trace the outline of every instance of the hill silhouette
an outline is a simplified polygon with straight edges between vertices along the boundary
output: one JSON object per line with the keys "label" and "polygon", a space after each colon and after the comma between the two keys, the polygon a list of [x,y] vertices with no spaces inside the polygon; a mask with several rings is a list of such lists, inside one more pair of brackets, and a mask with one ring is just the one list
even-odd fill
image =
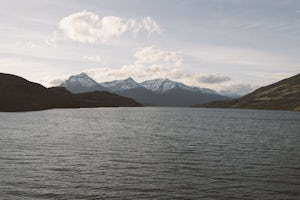
{"label": "hill silhouette", "polygon": [[141,104],[137,102],[132,99],[107,92],[91,92],[79,94],[73,94],[68,91],[64,88],[46,88],[41,85],[27,80],[21,77],[9,74],[0,73],[0,111],[10,112],[29,111],[42,110],[56,108],[79,108],[102,107],[134,106],[141,106]]}

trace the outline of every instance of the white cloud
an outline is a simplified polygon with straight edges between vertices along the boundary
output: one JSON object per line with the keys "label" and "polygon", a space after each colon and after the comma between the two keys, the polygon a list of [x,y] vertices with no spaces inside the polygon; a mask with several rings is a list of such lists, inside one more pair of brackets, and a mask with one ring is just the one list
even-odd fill
{"label": "white cloud", "polygon": [[156,64],[148,66],[132,64],[133,65],[126,65],[120,68],[97,68],[85,70],[85,72],[99,82],[111,81],[115,80],[119,80],[131,77],[140,82],[147,80],[158,78],[168,78],[172,80],[182,82],[188,85],[201,87],[213,89],[217,91],[223,91],[224,94],[236,94],[243,95],[248,93],[257,87],[255,87],[249,84],[245,84],[237,81],[232,80],[228,77],[223,82],[203,83],[203,79],[210,77],[227,77],[222,75],[210,74],[192,73],[186,72],[183,68],[173,67],[161,64],[161,65]]}
{"label": "white cloud", "polygon": [[226,82],[231,80],[231,78],[230,77],[218,74],[207,74],[209,75],[204,75],[199,77],[198,80],[200,83],[215,84]]}
{"label": "white cloud", "polygon": [[104,61],[101,56],[84,56],[83,59],[88,61],[91,62],[100,63],[104,63]]}
{"label": "white cloud", "polygon": [[275,80],[275,81],[290,77],[295,74],[292,73],[279,73],[271,72],[273,73],[268,72],[270,73],[266,72],[251,72],[250,74],[260,78]]}
{"label": "white cloud", "polygon": [[299,65],[297,64],[300,60],[295,56],[273,52],[264,51],[252,49],[243,48],[239,48],[219,46],[207,46],[203,45],[199,47],[198,46],[188,51],[185,51],[186,54],[197,59],[198,61],[210,63],[230,65],[242,65],[246,67],[257,67],[261,68],[261,67],[273,69],[276,68],[280,69],[284,66],[291,69],[298,69]]}
{"label": "white cloud", "polygon": [[48,39],[45,40],[46,45],[47,45],[53,48],[57,48],[57,42],[58,34],[55,30],[52,34],[52,36]]}
{"label": "white cloud", "polygon": [[54,38],[50,38],[50,39],[45,40],[45,43],[49,46],[53,48],[56,48],[57,46],[56,40]]}
{"label": "white cloud", "polygon": [[66,77],[58,77],[54,79],[48,80],[50,79],[44,79],[43,81],[47,83],[47,85],[51,86],[49,87],[54,86],[58,86],[62,84],[67,78],[68,80],[68,77],[64,76]]}
{"label": "white cloud", "polygon": [[221,95],[230,96],[234,97],[243,96],[251,92],[259,86],[253,86],[249,84],[237,83],[235,83],[230,85],[224,86],[221,90],[220,88],[219,92]]}
{"label": "white cloud", "polygon": [[[49,86],[51,81],[56,78],[52,76],[49,76],[49,72],[52,74],[58,74],[56,69],[54,69],[52,64],[50,63],[45,63],[38,59],[33,58],[29,57],[24,57],[20,56],[16,57],[1,57],[0,55],[0,61],[1,71],[12,74],[17,75],[18,75],[29,80],[30,81],[37,82],[44,85],[45,86]],[[63,76],[64,79],[67,76]]]}
{"label": "white cloud", "polygon": [[125,65],[119,68],[99,68],[86,70],[87,73],[100,82],[126,78],[131,77],[141,81],[143,80],[164,77],[166,78],[177,79],[184,76],[182,66],[182,57],[181,52],[173,51],[165,51],[153,46],[149,46],[139,50],[134,54],[135,60],[132,64]]}
{"label": "white cloud", "polygon": [[73,40],[90,43],[94,43],[99,41],[103,43],[113,38],[116,38],[128,32],[135,34],[143,30],[147,31],[149,34],[154,33],[160,33],[162,30],[155,20],[150,17],[151,16],[146,17],[142,20],[121,18],[117,16],[108,16],[100,17],[94,13],[86,11],[81,11],[83,12],[78,12],[65,17],[60,21],[59,26],[64,32],[67,37]]}
{"label": "white cloud", "polygon": [[97,68],[85,70],[85,72],[99,82],[118,80],[127,78],[131,77],[138,81],[141,81],[158,78],[168,78],[177,81],[182,82],[189,85],[210,88],[219,91],[223,89],[229,90],[231,88],[240,90],[245,89],[245,93],[249,92],[249,87],[237,87],[237,85],[242,85],[241,83],[237,82],[226,76],[218,74],[211,74],[195,73],[187,72],[184,68],[182,62],[182,53],[177,51],[168,51],[162,50],[154,46],[149,46],[138,51],[133,55],[136,59],[132,64],[126,65],[119,68],[112,68],[108,67],[104,68]]}
{"label": "white cloud", "polygon": [[137,60],[136,59],[136,63],[141,64],[161,63],[171,63],[175,65],[176,66],[180,66],[182,63],[182,59],[181,52],[164,51],[160,49],[153,46],[148,46],[150,47],[146,47],[141,50],[136,52],[134,55]]}
{"label": "white cloud", "polygon": [[143,21],[143,27],[147,30],[149,34],[157,32],[158,33],[160,33],[162,30],[158,24],[149,16],[148,16],[144,18]]}
{"label": "white cloud", "polygon": [[[245,94],[256,88],[251,85],[239,82],[221,74],[207,74],[196,72],[190,72],[185,69],[182,60],[183,53],[180,51],[173,51],[163,50],[153,46],[148,46],[135,52],[134,56],[135,60],[130,64],[124,65],[121,67],[114,68],[110,67],[105,67],[91,68],[83,71],[99,82],[101,82],[124,79],[130,77],[131,77],[140,82],[151,79],[160,78],[168,78],[172,80],[182,82],[188,85],[209,88],[229,94],[235,94],[237,93],[241,95]],[[57,77],[54,79],[45,79],[48,83],[43,82],[46,86],[51,86],[59,85],[63,81],[63,77]],[[85,56],[83,58],[92,62],[99,60],[100,63],[102,59],[100,56]]]}
{"label": "white cloud", "polygon": [[16,45],[22,48],[31,49],[37,48],[39,46],[37,44],[31,41],[18,41],[17,40]]}

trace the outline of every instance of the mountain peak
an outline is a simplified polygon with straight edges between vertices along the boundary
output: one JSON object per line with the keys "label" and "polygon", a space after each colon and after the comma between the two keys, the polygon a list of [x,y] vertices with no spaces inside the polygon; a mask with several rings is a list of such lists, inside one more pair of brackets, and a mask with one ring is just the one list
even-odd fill
{"label": "mountain peak", "polygon": [[128,81],[126,80],[131,81],[135,81],[130,77],[126,78],[128,79],[124,79],[124,81]]}
{"label": "mountain peak", "polygon": [[133,79],[130,77],[128,78],[123,80],[119,80],[108,82],[101,83],[101,85],[114,91],[122,91],[136,88],[143,87]]}
{"label": "mountain peak", "polygon": [[135,81],[135,80],[130,77],[128,78],[120,81],[123,82],[131,82],[139,84]]}
{"label": "mountain peak", "polygon": [[67,88],[70,91],[74,93],[78,93],[85,92],[90,91],[88,92],[97,91],[106,91],[106,88],[105,88],[98,84],[95,80],[90,77],[84,72],[81,73],[76,75],[70,76],[67,80],[63,82],[60,86]]}
{"label": "mountain peak", "polygon": [[83,77],[90,77],[84,72],[81,73],[77,75],[74,76]]}
{"label": "mountain peak", "polygon": [[72,78],[91,78],[84,72],[82,72],[82,73],[70,76],[69,79]]}
{"label": "mountain peak", "polygon": [[166,78],[155,78],[157,79],[147,80],[150,81],[161,83],[168,81],[172,81],[170,79]]}
{"label": "mountain peak", "polygon": [[75,75],[72,76],[62,84],[69,82],[75,83],[80,85],[84,87],[91,87],[98,86],[98,83],[93,79],[86,74],[87,73],[82,72],[82,73]]}
{"label": "mountain peak", "polygon": [[179,86],[180,83],[176,82],[166,78],[156,78],[158,79],[149,80],[142,83],[140,84],[144,87],[148,89],[156,92],[161,93],[165,92]]}
{"label": "mountain peak", "polygon": [[158,93],[163,93],[172,90],[176,88],[193,92],[199,92],[208,94],[216,94],[216,92],[210,89],[202,88],[191,86],[186,85],[180,82],[178,82],[171,80],[167,78],[156,78],[158,79],[149,80],[142,83],[140,84],[145,88]]}

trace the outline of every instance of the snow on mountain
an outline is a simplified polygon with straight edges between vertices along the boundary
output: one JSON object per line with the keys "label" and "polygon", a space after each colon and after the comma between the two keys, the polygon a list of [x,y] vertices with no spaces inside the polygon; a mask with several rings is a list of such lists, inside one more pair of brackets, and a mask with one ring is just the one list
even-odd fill
{"label": "snow on mountain", "polygon": [[159,79],[155,79],[146,81],[141,83],[142,86],[152,91],[159,93],[163,93],[177,87],[184,89],[186,89],[189,87],[187,86],[186,88],[184,84],[172,81],[168,79],[164,79],[160,78]]}
{"label": "snow on mountain", "polygon": [[190,86],[191,89],[192,87],[192,91],[197,92],[201,92],[207,94],[218,94],[216,91],[208,88],[201,88],[193,86]]}
{"label": "snow on mountain", "polygon": [[161,88],[160,87],[166,79],[159,78],[159,79],[148,80],[141,83],[141,85],[147,89],[151,90],[152,91],[157,91]]}
{"label": "snow on mountain", "polygon": [[[70,91],[74,93],[78,93],[96,91],[110,91],[127,95],[126,91],[131,91],[130,96],[133,91],[136,93],[142,93],[138,95],[143,95],[147,90],[150,92],[154,92],[158,94],[164,94],[170,91],[186,91],[194,93],[211,94],[219,94],[213,90],[205,88],[201,88],[192,86],[185,85],[185,84],[167,79],[162,79],[162,78],[145,81],[141,83],[137,83],[136,81],[131,78],[129,78],[122,80],[117,80],[109,82],[98,83],[90,77],[85,73],[80,74],[71,76],[68,80],[64,81],[60,86],[67,88]],[[148,97],[150,95],[147,93]]]}
{"label": "snow on mountain", "polygon": [[73,93],[81,93],[97,91],[107,91],[111,92],[127,97],[132,98],[146,105],[167,106],[189,106],[201,103],[206,103],[212,101],[223,100],[228,98],[220,95],[214,91],[209,89],[190,86],[186,85],[182,83],[173,81],[168,79],[159,79],[149,80],[142,83],[138,83],[131,78],[123,80],[117,80],[109,82],[98,83],[94,80],[84,73],[72,76],[62,84],[60,86],[64,87]]}
{"label": "snow on mountain", "polygon": [[94,91],[104,91],[108,90],[104,87],[103,87],[85,73],[81,73],[81,74],[71,76],[68,80],[65,81],[59,86],[64,87],[73,93],[91,92]]}
{"label": "snow on mountain", "polygon": [[132,89],[138,88],[142,87],[142,86],[131,78],[127,78],[129,79],[121,80],[115,80],[115,81],[99,83],[103,86],[113,91],[122,91]]}
{"label": "snow on mountain", "polygon": [[188,86],[182,83],[173,81],[168,79],[164,79],[158,78],[160,79],[155,79],[146,81],[141,83],[142,86],[152,91],[159,93],[164,93],[171,90],[175,88],[180,88],[180,89],[189,91],[194,92],[200,92],[210,94],[218,94],[213,90],[205,88],[201,88],[192,86]]}
{"label": "snow on mountain", "polygon": [[117,85],[118,85],[123,81],[121,80],[113,80],[115,81],[106,82],[98,83],[104,87],[109,88],[112,90],[115,90],[113,88],[117,87]]}
{"label": "snow on mountain", "polygon": [[98,83],[87,75],[87,74],[83,72],[83,73],[76,75],[71,76],[68,80],[65,81],[61,84],[64,85],[70,83],[74,84],[78,84],[84,87],[93,87],[98,86]]}

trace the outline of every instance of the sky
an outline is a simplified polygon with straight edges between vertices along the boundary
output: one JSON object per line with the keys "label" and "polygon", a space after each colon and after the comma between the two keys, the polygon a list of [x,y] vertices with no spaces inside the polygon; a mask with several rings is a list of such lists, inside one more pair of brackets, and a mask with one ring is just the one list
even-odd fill
{"label": "sky", "polygon": [[0,0],[0,72],[15,74],[48,87],[58,85],[69,76],[85,72],[99,82],[124,79],[131,77],[139,82],[157,78],[167,78],[194,86],[205,87],[217,90],[234,90],[246,93],[258,87],[269,84],[296,74],[300,72],[300,0],[294,0],[133,0],[111,0],[107,1],[91,0]]}

